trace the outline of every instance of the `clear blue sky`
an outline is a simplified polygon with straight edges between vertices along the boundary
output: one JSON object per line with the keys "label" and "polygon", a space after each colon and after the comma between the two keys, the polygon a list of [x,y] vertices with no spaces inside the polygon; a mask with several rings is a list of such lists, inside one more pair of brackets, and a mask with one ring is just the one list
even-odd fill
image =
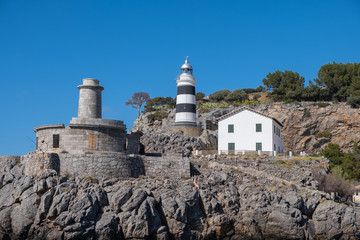
{"label": "clear blue sky", "polygon": [[105,89],[103,93],[103,118],[123,120],[130,129],[136,117],[137,111],[124,105],[134,92],[147,91],[152,96],[176,96],[176,84],[174,80],[187,54],[198,81],[197,90],[208,94],[223,89],[255,88],[262,83],[262,79],[270,72],[278,70],[292,70],[300,73],[307,81],[317,77],[317,72],[322,65],[331,62],[360,62],[360,0],[328,1],[209,1],[145,1],[37,0],[0,0],[0,78],[1,84],[0,155],[21,155],[35,149],[33,128],[40,125],[63,123],[67,125],[71,119],[77,115],[78,93],[77,87],[85,77],[98,78]]}

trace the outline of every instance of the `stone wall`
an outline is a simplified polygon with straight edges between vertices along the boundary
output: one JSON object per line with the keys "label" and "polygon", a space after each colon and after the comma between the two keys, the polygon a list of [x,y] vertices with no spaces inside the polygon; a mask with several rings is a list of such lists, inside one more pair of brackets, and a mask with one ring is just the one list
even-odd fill
{"label": "stone wall", "polygon": [[135,156],[131,157],[123,153],[110,152],[92,153],[94,154],[86,153],[88,154],[44,153],[32,152],[21,157],[21,163],[25,165],[24,174],[38,176],[49,170],[54,170],[61,175],[66,175],[75,177],[109,178],[116,178],[123,179],[136,178],[142,175],[168,177],[190,177],[190,162],[188,158],[183,158],[179,156],[166,156],[162,157],[140,156]]}
{"label": "stone wall", "polygon": [[58,174],[60,170],[60,160],[58,155],[53,153],[41,153],[31,152],[26,155],[22,156],[21,155],[20,162],[25,166],[24,173],[26,175],[39,175],[47,171],[48,170],[55,170]]}
{"label": "stone wall", "polygon": [[[102,127],[94,128],[68,127],[65,128],[63,127],[54,128],[50,127],[48,128],[37,129],[37,142],[38,150],[42,152],[51,153],[53,152],[58,153],[86,153],[96,151],[103,151],[120,152],[124,151],[125,144],[126,138],[126,134],[123,130],[115,128],[100,128]],[[53,135],[58,133],[60,138],[59,143],[59,148],[53,148]],[[91,147],[90,140],[91,134],[94,142]]]}
{"label": "stone wall", "polygon": [[85,154],[58,154],[61,160],[60,173],[62,175],[70,175],[75,177],[114,178],[127,179],[131,177],[137,177],[140,175],[144,175],[144,168],[142,164],[141,159],[135,158],[131,158],[124,154],[120,153],[102,152],[103,153]]}
{"label": "stone wall", "polygon": [[184,158],[180,156],[173,156],[153,157],[147,156],[143,158],[144,168],[145,166],[145,172],[147,176],[172,177],[190,177],[190,163],[189,158],[185,157]]}

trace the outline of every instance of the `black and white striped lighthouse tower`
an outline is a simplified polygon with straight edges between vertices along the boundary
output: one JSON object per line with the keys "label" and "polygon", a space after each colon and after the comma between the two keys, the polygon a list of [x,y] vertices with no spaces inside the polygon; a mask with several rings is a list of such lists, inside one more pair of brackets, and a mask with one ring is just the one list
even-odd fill
{"label": "black and white striped lighthouse tower", "polygon": [[193,69],[188,60],[187,57],[184,64],[181,66],[180,70],[181,74],[178,76],[176,81],[177,85],[177,93],[176,108],[175,125],[180,126],[196,126],[196,104],[195,89],[196,79],[193,75]]}

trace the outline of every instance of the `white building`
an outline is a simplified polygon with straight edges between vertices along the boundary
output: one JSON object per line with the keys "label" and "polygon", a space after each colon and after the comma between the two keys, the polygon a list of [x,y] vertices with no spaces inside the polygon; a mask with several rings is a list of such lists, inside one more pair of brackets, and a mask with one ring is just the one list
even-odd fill
{"label": "white building", "polygon": [[281,129],[283,126],[277,119],[247,107],[242,107],[218,118],[218,153],[233,154],[255,153],[260,150],[262,153],[273,154],[284,152],[284,143],[281,137]]}

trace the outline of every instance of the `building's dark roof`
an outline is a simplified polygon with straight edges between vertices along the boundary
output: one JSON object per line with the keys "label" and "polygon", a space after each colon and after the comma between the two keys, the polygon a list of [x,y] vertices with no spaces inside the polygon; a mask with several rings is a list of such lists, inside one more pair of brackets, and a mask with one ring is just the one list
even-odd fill
{"label": "building's dark roof", "polygon": [[231,112],[215,119],[218,121],[220,121],[235,114],[240,112],[244,110],[248,110],[258,114],[264,116],[273,120],[277,123],[282,127],[284,126],[275,118],[271,116],[255,110],[251,108],[244,106],[234,110]]}

